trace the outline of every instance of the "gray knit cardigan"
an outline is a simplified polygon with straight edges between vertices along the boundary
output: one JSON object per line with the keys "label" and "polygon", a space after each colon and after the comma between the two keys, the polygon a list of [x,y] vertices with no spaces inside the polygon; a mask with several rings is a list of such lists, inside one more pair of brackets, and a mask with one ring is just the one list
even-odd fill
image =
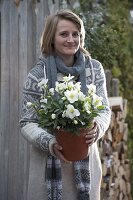
{"label": "gray knit cardigan", "polygon": [[[27,200],[43,200],[47,199],[46,196],[45,173],[45,166],[47,158],[47,153],[49,152],[54,156],[52,146],[56,142],[55,137],[42,128],[38,127],[36,114],[33,108],[27,107],[27,102],[38,102],[41,95],[41,92],[38,86],[38,82],[40,82],[44,77],[44,70],[45,60],[40,59],[38,63],[29,73],[26,80],[23,91],[22,108],[20,124],[21,124],[21,131],[23,136],[29,143],[31,147],[30,150],[30,161],[29,175],[27,195]],[[96,117],[96,121],[98,125],[99,129],[99,134],[97,140],[90,148],[90,162],[89,166],[91,173],[91,183],[90,200],[100,200],[100,188],[102,172],[101,168],[101,164],[97,145],[97,141],[104,135],[109,126],[111,113],[108,100],[106,86],[106,80],[104,71],[102,66],[100,62],[94,59],[91,59],[91,65],[89,59],[86,59],[86,78],[87,84],[92,83],[96,85],[98,95],[103,97],[103,103],[105,106],[105,110],[101,111],[100,116]],[[64,183],[63,200],[71,199],[76,200],[76,189],[74,186],[73,179],[69,178],[73,176],[73,169],[72,171],[73,166],[67,166],[62,163],[62,171]],[[62,74],[58,74],[58,81],[62,80]],[[67,183],[64,181],[67,180]],[[66,173],[67,168],[67,175]]]}

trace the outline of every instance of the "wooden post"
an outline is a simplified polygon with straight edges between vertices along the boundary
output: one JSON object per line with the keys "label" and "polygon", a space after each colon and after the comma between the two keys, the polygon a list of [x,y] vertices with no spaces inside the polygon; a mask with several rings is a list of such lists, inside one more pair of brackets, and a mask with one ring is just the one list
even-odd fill
{"label": "wooden post", "polygon": [[112,77],[111,70],[105,70],[106,79],[106,83],[107,87],[108,96],[111,96],[111,86],[110,88],[111,84],[111,81]]}
{"label": "wooden post", "polygon": [[112,96],[119,96],[119,80],[115,78],[113,78],[112,81]]}

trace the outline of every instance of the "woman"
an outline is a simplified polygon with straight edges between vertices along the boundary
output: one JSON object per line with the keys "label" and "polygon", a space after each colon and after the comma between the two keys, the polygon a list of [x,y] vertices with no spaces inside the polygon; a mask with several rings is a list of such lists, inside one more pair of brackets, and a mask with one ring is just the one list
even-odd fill
{"label": "woman", "polygon": [[[83,48],[84,44],[85,32],[82,20],[74,13],[69,10],[61,10],[55,14],[47,17],[41,40],[41,51],[42,53],[37,64],[29,73],[23,91],[23,99],[22,116],[20,121],[22,134],[31,144],[30,153],[30,164],[27,200],[61,200],[59,199],[67,200],[69,199],[74,200],[100,200],[101,165],[97,145],[97,141],[103,136],[109,125],[110,119],[110,111],[107,97],[106,82],[103,68],[100,62],[91,58],[88,52]],[[85,92],[86,88],[86,85],[92,83],[96,85],[98,95],[103,97],[103,103],[106,107],[95,120],[94,127],[87,133],[86,140],[90,149],[89,157],[80,161],[71,163],[65,158],[61,152],[62,147],[57,142],[54,135],[46,130],[38,127],[37,117],[33,108],[27,107],[27,102],[39,102],[41,91],[37,84],[46,76],[48,77],[50,87],[54,87],[56,80],[61,81],[63,76],[70,74],[74,76],[76,80],[81,82],[82,91]]]}

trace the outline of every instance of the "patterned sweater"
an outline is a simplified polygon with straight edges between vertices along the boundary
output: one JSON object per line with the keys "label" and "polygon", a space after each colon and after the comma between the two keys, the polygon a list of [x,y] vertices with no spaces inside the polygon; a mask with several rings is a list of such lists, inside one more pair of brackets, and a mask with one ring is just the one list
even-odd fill
{"label": "patterned sweater", "polygon": [[[45,60],[40,59],[36,66],[28,73],[27,79],[24,86],[23,93],[21,119],[20,121],[22,134],[29,143],[32,144],[32,149],[35,145],[35,148],[41,150],[45,155],[45,160],[48,151],[54,156],[52,147],[56,140],[54,136],[46,130],[42,129],[43,128],[38,127],[37,121],[37,117],[34,109],[27,107],[27,102],[34,102],[38,103],[41,95],[41,91],[38,86],[38,82],[40,82],[44,77],[44,68]],[[99,134],[97,140],[101,138],[104,134],[108,127],[110,122],[110,110],[107,95],[106,85],[106,81],[104,71],[102,66],[100,62],[91,58],[92,66],[86,58],[86,76],[87,84],[94,83],[97,89],[97,95],[102,96],[103,98],[103,103],[105,106],[105,110],[101,111],[100,116],[96,117],[96,121],[98,125],[99,129]],[[97,141],[90,147],[90,164],[91,176],[91,189],[90,200],[100,200],[100,192],[101,170],[101,165],[97,145]],[[67,166],[64,164],[62,164],[62,171],[64,183],[64,194],[63,199],[65,200],[69,199],[76,200],[76,189],[74,186],[73,179],[71,179],[73,171],[73,166]],[[33,195],[34,188],[28,190],[28,200],[38,200],[37,192],[36,194]],[[46,199],[46,193],[43,192],[46,190],[38,192],[38,193],[42,193],[42,199]],[[62,74],[59,73],[57,78],[59,82],[62,78]],[[27,187],[31,188],[31,180],[29,179],[30,186]],[[33,173],[29,171],[31,174],[32,179]],[[67,182],[65,181],[67,177]],[[70,195],[67,193],[70,192]],[[32,164],[33,166],[33,161]]]}

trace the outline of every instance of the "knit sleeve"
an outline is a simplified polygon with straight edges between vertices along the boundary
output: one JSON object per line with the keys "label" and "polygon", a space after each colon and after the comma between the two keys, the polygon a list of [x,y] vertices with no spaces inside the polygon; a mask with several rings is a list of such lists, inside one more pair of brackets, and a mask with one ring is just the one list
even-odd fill
{"label": "knit sleeve", "polygon": [[111,110],[110,110],[108,98],[107,93],[106,83],[106,79],[103,67],[99,61],[93,60],[92,63],[93,61],[94,71],[94,83],[96,86],[97,95],[101,96],[103,98],[102,102],[103,100],[103,105],[105,106],[104,110],[101,111],[99,115],[100,116],[97,116],[95,120],[98,125],[99,129],[99,133],[98,138],[99,140],[104,134],[108,128],[110,123],[111,114]]}
{"label": "knit sleeve", "polygon": [[38,86],[38,82],[42,80],[44,72],[43,73],[43,68],[39,67],[33,68],[29,73],[23,89],[22,96],[22,102],[21,117],[20,122],[21,130],[22,134],[27,141],[44,151],[51,151],[49,152],[53,155],[52,147],[55,142],[56,142],[55,138],[56,137],[49,133],[48,133],[46,129],[42,129],[42,128],[38,126],[38,120],[37,115],[34,109],[35,108],[29,107],[27,106],[27,102],[37,103],[35,104],[39,106],[39,100],[42,94],[42,92]]}

